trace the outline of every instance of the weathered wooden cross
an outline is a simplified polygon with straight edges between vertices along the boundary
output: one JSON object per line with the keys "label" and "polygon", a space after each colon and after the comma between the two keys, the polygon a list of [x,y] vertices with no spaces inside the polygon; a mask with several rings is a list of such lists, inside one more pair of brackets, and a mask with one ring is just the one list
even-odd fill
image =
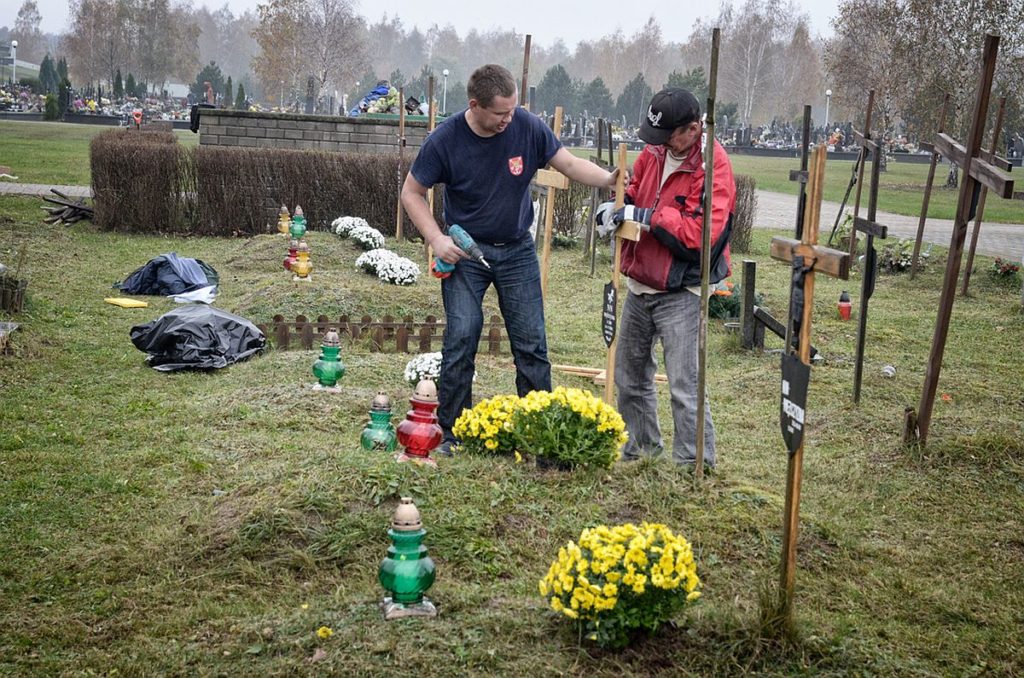
{"label": "weathered wooden cross", "polygon": [[[533,181],[539,186],[547,188],[545,202],[544,233],[541,262],[541,277],[542,297],[546,302],[546,297],[552,234],[554,222],[554,211],[556,196],[556,191],[569,189],[569,178],[554,169],[538,169]],[[556,106],[553,125],[553,131],[556,138],[560,138],[563,116],[563,110],[562,106]]]}
{"label": "weathered wooden cross", "polygon": [[[865,149],[862,144],[859,149],[858,156],[852,168],[850,179],[842,200],[830,236],[829,241],[830,245],[836,233],[851,191],[855,184],[857,188],[854,209],[854,217],[859,216],[860,199],[865,159]],[[874,102],[875,90],[871,89],[869,93],[864,125],[864,133],[854,130],[859,139],[870,138],[871,121]],[[856,232],[851,228],[849,253],[852,260],[856,252]]]}
{"label": "weathered wooden cross", "polygon": [[811,106],[805,104],[804,109],[801,149],[801,161],[800,170],[790,170],[789,180],[799,182],[799,187],[795,233],[797,239],[801,238],[804,219],[808,162],[810,140]]}
{"label": "weathered wooden cross", "polygon": [[[975,252],[980,232],[988,190],[987,186],[983,185],[981,191],[976,210],[976,215],[966,262],[964,269],[961,290],[961,295],[966,296],[968,292],[969,282],[972,271]],[[1006,105],[1006,97],[1002,96],[1000,100],[995,122],[993,129],[990,151],[994,159],[1000,144],[1000,138]],[[1013,167],[1008,162],[1003,167],[1008,173]]]}
{"label": "weathered wooden cross", "polygon": [[936,134],[935,147],[945,157],[959,165],[964,170],[954,222],[932,345],[918,411],[906,407],[903,440],[908,443],[917,440],[922,446],[926,444],[951,316],[963,248],[969,222],[974,215],[983,184],[1003,198],[1012,198],[1014,182],[995,165],[998,160],[994,154],[984,151],[981,147],[998,52],[999,36],[987,33],[984,43],[981,73],[974,109],[974,113],[965,147],[944,133]]}
{"label": "weathered wooden cross", "polygon": [[[921,147],[930,150],[930,164],[924,192],[923,200],[911,263],[910,279],[914,279],[917,269],[930,199],[938,159],[940,155],[933,145],[921,144]],[[944,129],[950,101],[950,96],[948,92],[944,96],[937,132],[942,133]]]}
{"label": "weathered wooden cross", "polygon": [[802,473],[807,388],[810,375],[810,342],[815,272],[843,279],[848,279],[850,257],[848,253],[817,245],[827,148],[823,143],[813,150],[808,172],[807,203],[803,232],[800,241],[776,236],[771,243],[771,257],[792,263],[793,272],[789,316],[787,320],[787,336],[794,332],[798,337],[798,353],[792,353],[788,340],[782,360],[780,423],[789,452],[783,530],[783,548],[780,571],[780,610],[786,623],[791,622],[796,563],[796,548],[799,520],[800,489]]}
{"label": "weathered wooden cross", "polygon": [[869,300],[873,293],[877,276],[877,252],[874,247],[874,237],[885,239],[887,235],[887,227],[876,222],[877,206],[880,175],[881,157],[884,150],[881,143],[855,131],[855,135],[862,142],[862,149],[871,153],[872,170],[870,181],[867,219],[854,216],[851,232],[851,239],[857,231],[867,235],[864,264],[862,268],[862,282],[858,323],[853,397],[855,404],[859,404],[862,376],[868,305]]}

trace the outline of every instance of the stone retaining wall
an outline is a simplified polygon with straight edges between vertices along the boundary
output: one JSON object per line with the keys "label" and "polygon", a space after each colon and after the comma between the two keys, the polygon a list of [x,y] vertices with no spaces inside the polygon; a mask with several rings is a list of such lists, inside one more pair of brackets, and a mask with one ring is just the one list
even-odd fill
{"label": "stone retaining wall", "polygon": [[[296,150],[310,149],[329,151],[351,151],[373,153],[396,151],[398,142],[398,116],[393,119],[278,113],[249,112],[215,109],[200,109],[200,145],[263,148],[278,148]],[[414,155],[426,136],[428,124],[424,121],[407,119],[405,125],[406,148]]]}

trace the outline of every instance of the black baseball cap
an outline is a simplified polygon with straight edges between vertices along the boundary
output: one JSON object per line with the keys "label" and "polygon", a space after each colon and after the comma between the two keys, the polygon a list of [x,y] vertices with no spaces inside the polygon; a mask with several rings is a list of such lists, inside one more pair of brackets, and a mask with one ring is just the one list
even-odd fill
{"label": "black baseball cap", "polygon": [[666,88],[654,95],[639,129],[638,135],[644,142],[654,145],[661,145],[666,143],[675,129],[700,119],[701,113],[699,102],[690,91],[680,88]]}

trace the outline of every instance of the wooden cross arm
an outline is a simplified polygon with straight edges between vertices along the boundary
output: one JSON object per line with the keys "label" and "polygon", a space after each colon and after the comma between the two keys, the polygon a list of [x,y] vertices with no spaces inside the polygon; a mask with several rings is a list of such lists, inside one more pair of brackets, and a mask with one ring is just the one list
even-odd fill
{"label": "wooden cross arm", "polygon": [[543,169],[539,169],[534,177],[534,181],[538,186],[547,187],[564,190],[569,188],[569,178],[555,170]]}
{"label": "wooden cross arm", "polygon": [[879,223],[870,221],[860,217],[854,217],[853,226],[855,230],[883,239],[887,238],[887,226]]}
{"label": "wooden cross arm", "polygon": [[639,241],[641,236],[642,225],[638,222],[629,220],[625,220],[618,228],[615,232],[616,237],[624,240]]}
{"label": "wooden cross arm", "polygon": [[870,133],[865,134],[855,129],[853,131],[853,136],[860,142],[862,146],[868,148],[873,151],[879,150],[880,144],[871,137]]}
{"label": "wooden cross arm", "polygon": [[[1007,199],[1012,198],[1014,181],[992,163],[996,161],[1001,167],[1006,161],[990,152],[981,150],[979,156],[972,158],[969,174],[1002,198]],[[936,135],[934,147],[945,157],[963,168],[966,161],[966,148],[946,134],[942,133]]]}
{"label": "wooden cross arm", "polygon": [[824,273],[829,276],[846,280],[849,276],[849,266],[850,258],[849,253],[822,246],[805,244],[795,239],[776,236],[771,240],[770,253],[773,259],[783,261],[792,262],[795,256],[803,256],[806,263],[813,261],[813,271]]}

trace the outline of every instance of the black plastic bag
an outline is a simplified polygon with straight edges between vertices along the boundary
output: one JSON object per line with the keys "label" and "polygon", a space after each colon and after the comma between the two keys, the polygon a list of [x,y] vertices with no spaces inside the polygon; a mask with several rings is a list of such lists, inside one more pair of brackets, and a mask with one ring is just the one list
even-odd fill
{"label": "black plastic bag", "polygon": [[267,341],[262,332],[248,320],[204,304],[192,304],[171,311],[151,322],[133,327],[130,332],[131,342],[140,350],[148,354],[147,363],[158,371],[174,371],[190,369],[218,369],[245,359],[263,350]]}
{"label": "black plastic bag", "polygon": [[182,257],[173,252],[157,256],[128,276],[123,282],[113,286],[128,294],[171,296],[181,294],[205,287],[218,284],[218,273],[202,260]]}

